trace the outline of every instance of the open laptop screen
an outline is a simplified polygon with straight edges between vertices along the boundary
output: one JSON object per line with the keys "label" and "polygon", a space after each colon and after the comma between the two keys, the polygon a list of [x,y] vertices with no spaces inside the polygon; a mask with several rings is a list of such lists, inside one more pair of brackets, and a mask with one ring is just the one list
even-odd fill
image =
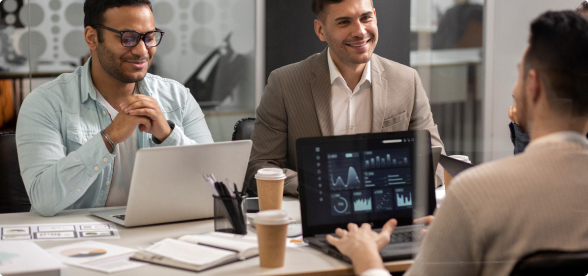
{"label": "open laptop screen", "polygon": [[[336,227],[345,227],[348,222],[360,223],[369,222],[375,227],[380,227],[391,218],[396,218],[400,225],[412,224],[413,211],[415,204],[415,190],[417,163],[422,163],[428,176],[422,178],[431,188],[426,190],[433,190],[433,176],[430,159],[430,136],[427,131],[408,132],[365,134],[329,137],[305,138],[297,140],[297,166],[304,236],[333,232]],[[420,154],[416,154],[417,137],[426,145],[419,148],[426,149]],[[432,198],[434,206],[434,190]],[[432,213],[433,208],[426,213]]]}

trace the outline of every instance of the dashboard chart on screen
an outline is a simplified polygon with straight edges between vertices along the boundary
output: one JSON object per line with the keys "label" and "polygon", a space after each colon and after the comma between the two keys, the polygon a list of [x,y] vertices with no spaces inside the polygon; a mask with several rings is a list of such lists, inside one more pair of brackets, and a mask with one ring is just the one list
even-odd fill
{"label": "dashboard chart on screen", "polygon": [[331,231],[337,227],[344,227],[350,222],[362,223],[369,222],[375,227],[380,227],[391,218],[397,219],[399,225],[409,225],[413,223],[414,214],[423,211],[427,214],[432,214],[435,208],[434,175],[432,168],[429,131],[408,131],[406,132],[374,133],[351,135],[301,138],[296,141],[296,154],[300,197],[303,227],[308,233],[326,231]]}
{"label": "dashboard chart on screen", "polygon": [[[314,168],[317,173],[318,188],[322,189],[319,194],[323,194],[323,187],[328,188],[330,192],[330,201],[331,215],[336,216],[407,209],[412,208],[412,179],[411,158],[409,148],[405,147],[357,151],[334,152],[326,148],[315,148],[316,160]],[[326,198],[322,197],[319,201],[323,202]]]}

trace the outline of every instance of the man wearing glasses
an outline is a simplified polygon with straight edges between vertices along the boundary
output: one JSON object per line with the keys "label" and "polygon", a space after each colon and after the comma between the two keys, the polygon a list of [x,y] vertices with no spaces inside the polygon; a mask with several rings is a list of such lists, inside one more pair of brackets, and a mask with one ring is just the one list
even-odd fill
{"label": "man wearing glasses", "polygon": [[213,141],[200,108],[187,89],[177,82],[146,73],[164,33],[155,26],[150,0],[87,0],[84,5],[85,39],[93,56],[85,65],[34,90],[23,103],[18,120],[16,136],[21,172],[33,209],[45,216],[51,216],[65,209],[71,209],[126,205],[135,154],[141,148],[209,143]]}

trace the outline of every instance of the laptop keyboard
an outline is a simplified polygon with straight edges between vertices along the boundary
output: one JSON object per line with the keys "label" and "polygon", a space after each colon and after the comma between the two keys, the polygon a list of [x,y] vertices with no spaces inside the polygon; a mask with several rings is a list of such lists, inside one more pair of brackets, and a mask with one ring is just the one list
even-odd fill
{"label": "laptop keyboard", "polygon": [[407,232],[403,232],[393,233],[391,236],[390,243],[397,243],[412,242],[413,240],[413,232],[411,231],[405,231]]}
{"label": "laptop keyboard", "polygon": [[112,217],[119,219],[124,221],[125,219],[125,214],[121,214],[123,215],[113,215]]}
{"label": "laptop keyboard", "polygon": [[[391,238],[389,244],[401,243],[412,242],[413,240],[413,231],[406,231],[404,232],[392,233]],[[326,238],[321,240],[322,243],[330,245],[327,241]],[[375,231],[379,233],[379,229]]]}

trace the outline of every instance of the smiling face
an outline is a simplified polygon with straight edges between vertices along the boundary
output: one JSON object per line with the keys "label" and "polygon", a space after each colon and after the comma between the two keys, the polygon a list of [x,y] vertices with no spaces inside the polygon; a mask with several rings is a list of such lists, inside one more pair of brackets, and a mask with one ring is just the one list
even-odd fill
{"label": "smiling face", "polygon": [[[142,80],[145,76],[156,51],[156,47],[147,48],[142,40],[134,47],[122,47],[120,34],[103,29],[100,29],[101,40],[96,47],[96,55],[93,59],[100,64],[99,68],[111,78],[122,83],[133,83]],[[114,29],[121,31],[136,31],[142,33],[155,30],[155,26],[153,14],[147,5],[141,6],[126,6],[108,9],[103,15],[104,21],[102,25]]]}
{"label": "smiling face", "polygon": [[378,33],[376,13],[371,0],[345,0],[340,3],[327,5],[324,10],[324,14],[320,16],[320,19],[315,20],[315,31],[320,39],[328,43],[331,55],[336,64],[340,64],[348,66],[354,66],[364,64],[370,60],[377,43],[378,37]]}

